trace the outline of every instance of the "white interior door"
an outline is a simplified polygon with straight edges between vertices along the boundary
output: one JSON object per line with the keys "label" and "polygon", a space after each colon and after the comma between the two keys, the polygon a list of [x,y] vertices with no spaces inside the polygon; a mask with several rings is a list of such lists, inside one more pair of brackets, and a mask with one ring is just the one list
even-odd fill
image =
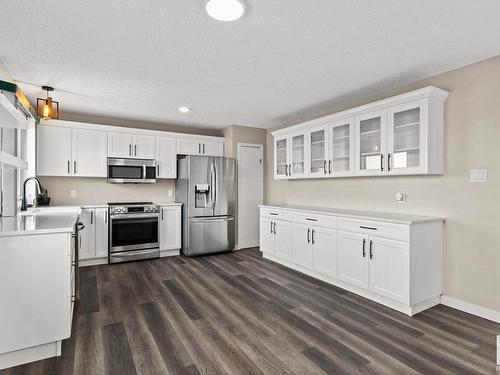
{"label": "white interior door", "polygon": [[259,245],[259,209],[258,205],[263,203],[263,145],[251,144],[238,144],[238,149],[237,153],[238,161],[238,244],[237,248],[244,248],[255,247]]}

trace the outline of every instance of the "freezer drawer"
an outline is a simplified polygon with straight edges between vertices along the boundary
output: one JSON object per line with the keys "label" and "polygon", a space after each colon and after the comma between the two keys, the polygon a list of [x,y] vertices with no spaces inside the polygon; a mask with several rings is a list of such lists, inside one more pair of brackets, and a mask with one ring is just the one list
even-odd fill
{"label": "freezer drawer", "polygon": [[230,251],[234,250],[235,244],[235,222],[233,216],[220,216],[216,217],[190,218],[188,221],[188,227],[189,237],[188,246],[184,250],[184,255],[196,255],[219,252]]}

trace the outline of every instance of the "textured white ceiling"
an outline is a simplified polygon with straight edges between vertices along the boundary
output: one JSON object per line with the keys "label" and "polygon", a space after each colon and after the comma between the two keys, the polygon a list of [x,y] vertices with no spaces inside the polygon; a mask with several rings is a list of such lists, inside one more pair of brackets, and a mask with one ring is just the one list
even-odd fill
{"label": "textured white ceiling", "polygon": [[[0,0],[0,60],[17,81],[55,86],[54,99],[60,101],[62,110],[149,121],[219,128],[233,124],[267,128],[312,117],[336,105],[500,54],[500,0],[313,0],[246,0],[247,12],[241,20],[228,24],[209,19],[203,8],[203,0],[98,0],[76,1]],[[43,95],[39,87],[20,83],[31,100]],[[176,110],[179,105],[188,105],[193,111],[183,115]]]}

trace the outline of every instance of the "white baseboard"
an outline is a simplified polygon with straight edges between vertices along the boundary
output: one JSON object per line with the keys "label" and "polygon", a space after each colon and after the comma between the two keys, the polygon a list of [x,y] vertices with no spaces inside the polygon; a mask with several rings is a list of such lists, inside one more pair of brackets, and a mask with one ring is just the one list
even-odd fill
{"label": "white baseboard", "polygon": [[176,256],[180,255],[180,250],[163,250],[161,251],[160,252],[160,258],[171,256]]}
{"label": "white baseboard", "polygon": [[62,341],[58,341],[40,345],[0,354],[0,370],[16,366],[23,364],[40,360],[61,355],[61,345]]}
{"label": "white baseboard", "polygon": [[498,311],[477,305],[464,301],[451,297],[444,295],[441,298],[441,304],[460,310],[464,312],[484,318],[495,322],[500,323],[500,311]]}

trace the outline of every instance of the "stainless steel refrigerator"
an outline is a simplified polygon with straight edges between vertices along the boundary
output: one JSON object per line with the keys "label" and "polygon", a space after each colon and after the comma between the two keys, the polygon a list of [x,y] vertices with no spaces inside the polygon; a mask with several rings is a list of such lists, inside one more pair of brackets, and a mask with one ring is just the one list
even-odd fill
{"label": "stainless steel refrigerator", "polygon": [[182,248],[183,254],[190,256],[234,250],[235,244],[236,179],[235,159],[222,157],[198,156],[183,156],[178,158],[178,176],[176,182],[176,200],[183,203],[182,218],[183,244]]}

